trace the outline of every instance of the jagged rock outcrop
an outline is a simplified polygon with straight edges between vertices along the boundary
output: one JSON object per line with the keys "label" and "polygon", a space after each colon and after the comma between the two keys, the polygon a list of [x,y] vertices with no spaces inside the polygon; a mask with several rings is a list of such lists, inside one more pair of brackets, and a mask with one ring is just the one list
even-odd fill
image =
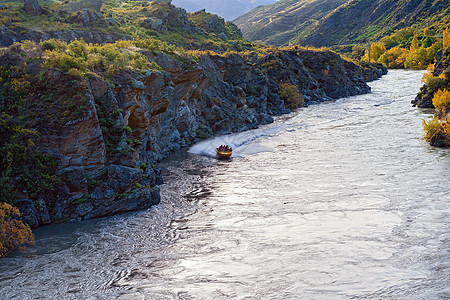
{"label": "jagged rock outcrop", "polygon": [[87,25],[95,22],[101,19],[102,15],[99,13],[95,11],[93,11],[89,9],[85,9],[80,12],[79,12],[74,16],[71,19],[72,22],[82,24],[86,26]]}
{"label": "jagged rock outcrop", "polygon": [[369,63],[365,62],[367,63],[361,63],[361,66],[365,81],[369,82],[380,78],[388,73],[388,70],[383,64],[379,63]]}
{"label": "jagged rock outcrop", "polygon": [[140,25],[145,28],[157,31],[161,31],[163,23],[164,22],[160,19],[152,17],[151,17],[143,20]]}
{"label": "jagged rock outcrop", "polygon": [[35,16],[40,15],[42,12],[42,8],[39,4],[37,0],[25,0],[24,6],[23,8],[27,14],[29,14]]}

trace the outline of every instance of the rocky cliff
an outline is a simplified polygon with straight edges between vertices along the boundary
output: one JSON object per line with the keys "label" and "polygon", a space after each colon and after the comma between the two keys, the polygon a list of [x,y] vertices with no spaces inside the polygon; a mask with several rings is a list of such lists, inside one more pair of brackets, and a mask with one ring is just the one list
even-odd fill
{"label": "rocky cliff", "polygon": [[[98,69],[86,70],[83,76],[69,66],[67,71],[48,66],[46,62],[54,55],[52,51],[42,52],[44,43],[35,47],[17,45],[11,46],[0,55],[1,73],[0,97],[3,113],[0,126],[5,138],[1,140],[0,150],[7,156],[12,145],[19,145],[26,155],[34,154],[37,158],[20,170],[3,159],[0,184],[6,182],[11,188],[11,201],[23,211],[27,222],[33,226],[49,223],[88,219],[152,206],[160,201],[158,184],[162,182],[159,170],[153,167],[154,163],[167,156],[170,152],[193,143],[214,134],[222,134],[251,129],[273,121],[272,116],[289,112],[279,94],[280,82],[288,82],[296,86],[303,95],[306,105],[332,99],[370,92],[366,81],[381,76],[383,69],[374,67],[361,68],[330,51],[319,51],[292,49],[222,55],[177,55],[154,50],[130,48],[119,50],[124,52],[137,51],[154,67],[117,69],[108,80]],[[69,46],[69,55],[85,55],[86,61],[97,56],[93,53],[85,54],[79,41]],[[25,131],[22,145],[14,136],[15,125],[21,125]],[[29,164],[35,165],[37,172],[30,172]],[[28,137],[29,130],[39,134]],[[21,165],[19,157],[16,164]]]}

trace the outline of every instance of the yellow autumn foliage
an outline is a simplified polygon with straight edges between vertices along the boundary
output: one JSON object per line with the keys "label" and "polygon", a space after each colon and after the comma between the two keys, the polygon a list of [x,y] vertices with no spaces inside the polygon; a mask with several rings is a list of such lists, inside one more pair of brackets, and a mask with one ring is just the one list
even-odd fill
{"label": "yellow autumn foliage", "polygon": [[10,252],[14,250],[23,250],[26,246],[30,246],[34,245],[34,237],[32,232],[29,226],[21,221],[20,218],[21,215],[18,209],[6,203],[0,203],[0,257],[4,257]]}
{"label": "yellow autumn foliage", "polygon": [[450,90],[442,90],[440,89],[436,92],[435,92],[432,102],[436,109],[437,108],[444,108],[450,106]]}

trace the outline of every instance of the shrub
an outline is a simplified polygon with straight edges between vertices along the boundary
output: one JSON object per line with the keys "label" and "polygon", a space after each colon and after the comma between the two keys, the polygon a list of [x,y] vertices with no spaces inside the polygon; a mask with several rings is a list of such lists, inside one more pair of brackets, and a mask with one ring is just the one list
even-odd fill
{"label": "shrub", "polygon": [[0,257],[4,257],[9,253],[14,250],[23,250],[26,246],[30,246],[34,245],[34,237],[30,228],[28,225],[23,223],[20,219],[21,215],[18,209],[6,203],[0,203]]}
{"label": "shrub", "polygon": [[77,40],[73,40],[68,46],[69,50],[69,54],[74,57],[79,57],[83,59],[83,60],[87,60],[88,52],[87,46],[85,42],[83,41]]}
{"label": "shrub", "polygon": [[441,126],[443,133],[450,137],[450,113],[447,113],[442,119]]}
{"label": "shrub", "polygon": [[66,72],[73,68],[78,69],[84,69],[80,60],[64,52],[49,51],[45,51],[46,59],[42,64],[43,69],[52,68],[57,68]]}
{"label": "shrub", "polygon": [[70,75],[71,75],[79,79],[83,78],[84,75],[83,72],[75,68],[70,68],[72,69],[69,69],[67,73]]}
{"label": "shrub", "polygon": [[301,107],[303,107],[304,103],[304,100],[301,93],[298,90],[297,86],[294,85],[288,82],[281,82],[280,85],[279,90],[279,94],[280,98],[284,100],[285,106],[286,108],[291,109],[295,109]]}
{"label": "shrub", "polygon": [[424,134],[423,139],[427,141],[428,142],[430,142],[432,137],[438,132],[440,128],[440,125],[439,118],[436,116],[427,121],[425,120],[424,119],[422,124],[423,126]]}
{"label": "shrub", "polygon": [[440,89],[436,92],[435,92],[432,102],[435,108],[444,108],[450,106],[450,90],[442,90]]}
{"label": "shrub", "polygon": [[201,139],[205,139],[212,135],[212,133],[213,133],[211,128],[200,124],[198,128],[196,129],[196,133],[197,137]]}
{"label": "shrub", "polygon": [[60,179],[56,172],[56,161],[51,157],[38,152],[33,141],[37,136],[37,132],[22,127],[10,120],[9,116],[4,115],[0,117],[0,132],[3,132],[0,141],[0,201],[12,203],[14,199],[15,189],[20,186],[25,188],[31,198],[35,199],[42,193],[53,193],[60,184]]}
{"label": "shrub", "polygon": [[51,51],[56,49],[56,46],[50,41],[43,41],[41,45],[43,50],[49,50]]}

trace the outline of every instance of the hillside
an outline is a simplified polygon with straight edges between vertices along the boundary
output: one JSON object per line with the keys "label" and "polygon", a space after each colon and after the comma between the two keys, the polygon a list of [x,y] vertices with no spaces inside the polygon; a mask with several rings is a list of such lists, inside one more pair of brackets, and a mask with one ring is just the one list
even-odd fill
{"label": "hillside", "polygon": [[131,40],[133,35],[142,38],[152,38],[164,41],[168,43],[192,49],[235,50],[247,49],[251,45],[243,39],[240,30],[233,24],[215,15],[203,12],[189,14],[183,9],[175,6],[168,0],[119,2],[112,0],[81,0],[69,2],[25,0],[35,6],[35,10],[25,11],[23,1],[10,1],[5,3],[0,15],[0,46],[8,46],[18,41],[29,40],[38,41],[52,38],[67,41],[82,39],[87,42],[101,44],[114,42],[118,40]]}
{"label": "hillside", "polygon": [[189,12],[195,12],[204,9],[208,12],[218,15],[222,17],[226,20],[232,20],[255,8],[259,6],[271,4],[276,2],[276,0],[173,0],[172,2],[174,5],[182,8]]}
{"label": "hillside", "polygon": [[348,2],[348,0],[282,0],[274,4],[256,8],[233,21],[241,30],[244,37],[252,41],[260,41],[279,46],[287,44],[300,33],[301,34],[312,31],[318,26],[318,22],[335,9],[344,3]]}
{"label": "hillside", "polygon": [[343,44],[362,43],[369,41],[375,41],[386,35],[390,34],[398,29],[413,26],[420,28],[429,28],[436,31],[442,31],[450,22],[450,2],[446,0],[416,0],[412,1],[380,0],[333,1],[329,0],[300,1],[286,0],[275,4],[255,9],[234,21],[242,29],[244,37],[254,41],[261,41],[276,45],[282,45],[290,42],[319,47]]}

